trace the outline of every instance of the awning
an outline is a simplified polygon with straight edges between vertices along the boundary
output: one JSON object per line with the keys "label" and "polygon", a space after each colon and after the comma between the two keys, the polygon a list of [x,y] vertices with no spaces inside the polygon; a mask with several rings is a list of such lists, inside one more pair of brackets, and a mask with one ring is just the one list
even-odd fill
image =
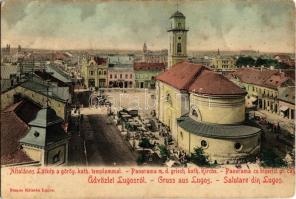
{"label": "awning", "polygon": [[286,106],[281,106],[280,109],[282,111],[287,111],[288,109],[288,107]]}
{"label": "awning", "polygon": [[257,98],[256,97],[252,97],[250,98],[251,102],[256,102],[257,100]]}

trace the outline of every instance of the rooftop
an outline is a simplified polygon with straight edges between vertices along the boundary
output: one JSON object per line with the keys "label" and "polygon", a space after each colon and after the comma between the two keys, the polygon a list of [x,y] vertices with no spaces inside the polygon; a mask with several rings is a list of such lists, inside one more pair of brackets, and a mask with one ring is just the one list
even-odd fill
{"label": "rooftop", "polygon": [[1,165],[20,163],[30,162],[34,161],[26,155],[20,148],[19,140],[26,135],[29,128],[28,124],[28,120],[35,117],[40,107],[36,104],[29,100],[25,99],[8,107],[4,110],[1,113]]}
{"label": "rooftop", "polygon": [[134,70],[159,70],[157,71],[161,70],[164,70],[165,68],[165,64],[163,63],[151,63],[142,62],[138,63],[135,63],[134,66]]}
{"label": "rooftop", "polygon": [[202,136],[206,137],[217,138],[240,138],[251,137],[257,134],[261,131],[260,129],[255,127],[244,125],[225,125],[213,124],[198,122],[187,116],[183,116],[185,117],[178,118],[177,121],[179,126],[185,130],[191,133]]}
{"label": "rooftop", "polygon": [[288,77],[283,73],[278,72],[280,71],[275,70],[263,69],[263,70],[252,68],[241,68],[231,74],[230,76],[236,78],[238,78],[241,82],[250,84],[254,84],[260,86],[271,88],[278,88],[279,86],[283,86],[288,80],[292,81],[292,79]]}
{"label": "rooftop", "polygon": [[195,64],[187,62],[182,62],[176,64],[170,69],[162,73],[156,77],[156,79],[165,83],[177,89],[182,90],[186,90],[195,93],[199,94],[214,95],[245,95],[246,93],[245,91],[229,80],[222,75],[214,72],[204,66],[200,64]]}
{"label": "rooftop", "polygon": [[170,18],[178,17],[183,18],[185,18],[184,14],[177,10]]}

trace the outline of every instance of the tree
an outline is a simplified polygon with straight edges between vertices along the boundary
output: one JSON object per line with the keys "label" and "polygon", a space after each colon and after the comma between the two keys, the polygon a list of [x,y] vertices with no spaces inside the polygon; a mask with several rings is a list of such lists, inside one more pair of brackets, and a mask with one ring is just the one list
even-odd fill
{"label": "tree", "polygon": [[210,166],[210,164],[208,160],[208,156],[205,155],[204,150],[200,147],[194,149],[194,153],[191,154],[191,161],[195,164],[199,166]]}
{"label": "tree", "polygon": [[287,163],[281,158],[271,149],[263,149],[261,155],[262,166],[265,167],[286,167],[287,165]]}
{"label": "tree", "polygon": [[236,66],[240,67],[250,65],[248,66],[253,66],[255,64],[255,60],[251,57],[249,56],[247,57],[239,57],[236,62]]}
{"label": "tree", "polygon": [[169,151],[164,145],[160,145],[158,146],[160,150],[160,155],[163,157],[169,157]]}

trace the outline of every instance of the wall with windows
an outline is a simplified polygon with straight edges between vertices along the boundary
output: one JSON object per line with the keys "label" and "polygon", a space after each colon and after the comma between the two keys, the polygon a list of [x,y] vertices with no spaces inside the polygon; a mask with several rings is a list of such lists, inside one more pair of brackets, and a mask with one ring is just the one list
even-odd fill
{"label": "wall with windows", "polygon": [[169,127],[172,133],[172,137],[176,139],[177,135],[177,118],[178,118],[187,113],[188,113],[189,101],[185,101],[188,100],[187,93],[182,93],[178,90],[169,85],[159,81],[157,81],[156,95],[157,97],[157,111],[156,111],[158,119],[163,123]]}
{"label": "wall with windows", "polygon": [[190,133],[179,127],[178,130],[177,143],[185,152],[189,154],[193,153],[195,148],[200,147],[204,150],[205,154],[209,156],[209,160],[213,163],[215,162],[224,164],[228,162],[229,163],[235,163],[239,159],[245,159],[251,156],[255,157],[259,153],[260,149],[260,133],[252,137],[244,138],[226,139],[222,138],[218,139],[205,137]]}

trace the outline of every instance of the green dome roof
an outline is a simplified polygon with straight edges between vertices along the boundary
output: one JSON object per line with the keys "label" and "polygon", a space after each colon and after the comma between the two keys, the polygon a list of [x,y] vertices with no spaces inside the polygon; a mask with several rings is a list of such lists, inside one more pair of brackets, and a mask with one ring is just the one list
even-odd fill
{"label": "green dome roof", "polygon": [[63,122],[63,119],[57,116],[55,110],[50,107],[44,107],[38,112],[34,120],[33,120],[28,124],[32,126],[37,126],[44,127],[51,126],[51,125]]}
{"label": "green dome roof", "polygon": [[169,18],[182,17],[180,18],[185,18],[184,14],[179,11],[177,11]]}

